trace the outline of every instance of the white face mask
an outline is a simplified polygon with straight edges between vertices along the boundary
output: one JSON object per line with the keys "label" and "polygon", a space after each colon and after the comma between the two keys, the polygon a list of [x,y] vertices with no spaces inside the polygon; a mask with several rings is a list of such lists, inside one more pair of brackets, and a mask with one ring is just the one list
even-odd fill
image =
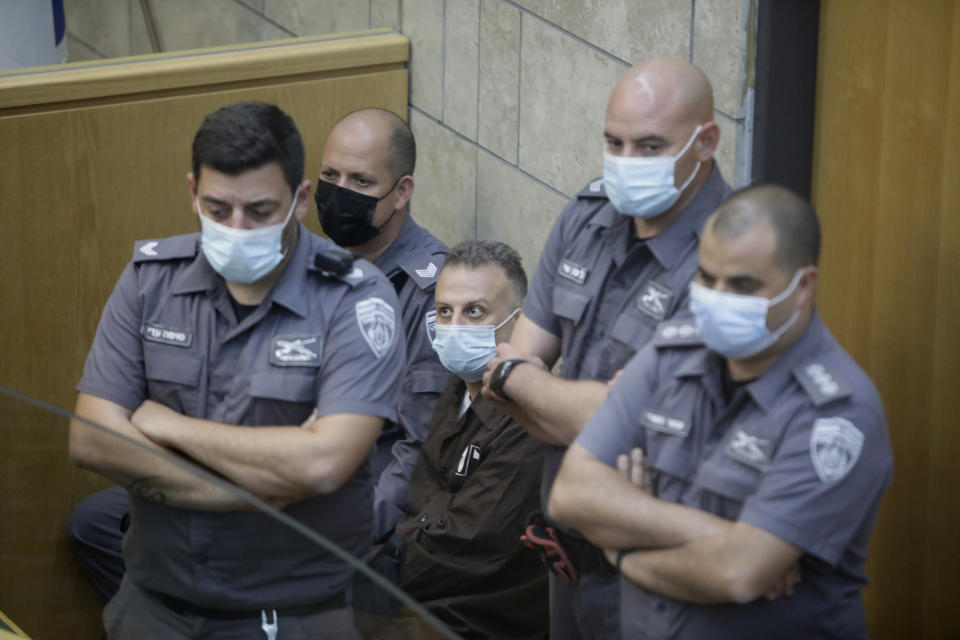
{"label": "white face mask", "polygon": [[708,348],[724,356],[736,359],[748,358],[759,353],[770,346],[786,332],[799,316],[799,311],[795,310],[788,320],[776,330],[770,331],[766,325],[768,309],[791,296],[804,271],[798,270],[785,291],[771,299],[760,296],[750,296],[712,290],[695,282],[691,282],[689,307],[695,318],[700,337]]}
{"label": "white face mask", "polygon": [[645,218],[657,216],[667,210],[679,199],[680,195],[697,174],[701,165],[699,161],[687,179],[678,189],[675,185],[675,165],[677,160],[684,155],[693,143],[702,127],[698,125],[689,140],[677,155],[660,157],[628,157],[616,156],[604,150],[603,176],[606,195],[619,213],[634,217]]}
{"label": "white face mask", "polygon": [[244,284],[255,282],[266,276],[283,260],[285,253],[282,248],[282,234],[294,210],[297,200],[295,195],[283,222],[265,227],[253,229],[237,229],[215,221],[202,214],[198,195],[196,202],[197,210],[201,221],[202,233],[202,250],[210,266],[226,280]]}
{"label": "white face mask", "polygon": [[519,312],[518,307],[499,325],[436,325],[436,337],[432,342],[432,346],[444,367],[466,382],[476,382],[481,379],[488,363],[496,353],[495,332],[503,326]]}

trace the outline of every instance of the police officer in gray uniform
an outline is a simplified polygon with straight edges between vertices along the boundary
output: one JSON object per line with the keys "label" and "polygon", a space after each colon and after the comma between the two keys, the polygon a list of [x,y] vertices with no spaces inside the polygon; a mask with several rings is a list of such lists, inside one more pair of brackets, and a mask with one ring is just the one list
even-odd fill
{"label": "police officer in gray uniform", "polygon": [[860,591],[867,581],[862,568],[878,504],[891,478],[892,458],[881,401],[870,379],[833,338],[814,308],[820,231],[813,208],[786,188],[763,185],[735,193],[707,222],[699,252],[699,273],[691,287],[690,314],[659,325],[656,339],[630,362],[608,398],[568,451],[551,496],[551,513],[605,548],[622,572],[622,619],[625,638],[867,638]]}
{"label": "police officer in gray uniform", "polygon": [[[303,146],[294,121],[273,105],[240,102],[209,114],[195,136],[189,187],[202,232],[138,243],[107,304],[78,387],[77,414],[151,447],[184,456],[272,503],[357,556],[363,556],[369,547],[372,507],[371,477],[365,460],[385,421],[395,416],[405,355],[393,287],[370,262],[335,259],[342,250],[299,225],[308,210],[311,185],[303,177]],[[109,638],[198,637],[281,638],[294,629],[310,638],[358,638],[345,596],[351,573],[343,562],[270,517],[250,510],[228,493],[170,463],[77,420],[71,422],[70,453],[74,463],[100,472],[126,486],[130,494],[130,527],[123,543],[127,571],[119,591],[103,611]]]}
{"label": "police officer in gray uniform", "polygon": [[403,516],[409,480],[422,442],[426,439],[434,407],[452,376],[441,364],[430,344],[435,328],[434,288],[443,263],[447,246],[414,221],[407,208],[414,189],[415,141],[409,126],[397,114],[381,109],[363,109],[344,116],[332,129],[326,141],[315,197],[322,229],[333,240],[375,264],[389,278],[398,295],[407,354],[407,362],[397,420],[388,422],[375,447],[372,470],[376,478],[374,540],[383,539]]}
{"label": "police officer in gray uniform", "polygon": [[[712,158],[719,139],[709,81],[700,69],[685,61],[656,57],[629,70],[614,89],[606,111],[603,176],[577,194],[554,225],[535,272],[532,287],[509,345],[498,346],[498,358],[490,363],[485,393],[534,435],[555,446],[547,453],[541,490],[543,507],[565,450],[606,396],[610,379],[651,339],[657,323],[671,317],[683,304],[696,267],[696,250],[703,221],[730,193]],[[571,532],[553,531],[576,569],[576,585],[569,575],[551,575],[551,638],[617,638],[618,634],[618,579],[603,558],[602,552]],[[548,372],[559,356],[564,360],[559,377]]]}
{"label": "police officer in gray uniform", "polygon": [[[402,517],[407,498],[407,486],[421,443],[425,440],[434,407],[450,376],[438,360],[429,342],[434,325],[434,290],[437,276],[444,263],[445,245],[415,222],[406,210],[414,188],[415,141],[407,123],[391,112],[380,109],[364,109],[347,115],[333,127],[327,139],[320,176],[315,193],[321,225],[330,238],[376,265],[390,280],[398,296],[408,361],[396,419],[389,419],[373,451],[371,474],[375,477],[373,540],[381,540]],[[71,513],[68,529],[79,563],[97,591],[108,601],[117,591],[124,571],[121,544],[125,518],[128,511],[127,494],[123,487],[112,487],[86,497]]]}

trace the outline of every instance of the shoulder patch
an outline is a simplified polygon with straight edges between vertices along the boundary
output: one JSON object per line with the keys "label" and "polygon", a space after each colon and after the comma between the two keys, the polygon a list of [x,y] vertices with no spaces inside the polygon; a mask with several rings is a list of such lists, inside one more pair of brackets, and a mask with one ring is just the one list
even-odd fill
{"label": "shoulder patch", "polygon": [[362,335],[373,353],[379,359],[387,353],[393,344],[396,331],[396,312],[394,307],[379,297],[370,297],[356,303],[355,310],[357,323]]}
{"label": "shoulder patch", "polygon": [[604,181],[602,177],[593,180],[577,194],[576,198],[601,199],[607,200],[604,185]]}
{"label": "shoulder patch", "polygon": [[191,258],[196,256],[199,246],[199,234],[189,234],[156,240],[144,240],[134,243],[133,262],[158,261]]}
{"label": "shoulder patch", "polygon": [[807,362],[793,369],[793,375],[810,398],[814,405],[819,407],[834,401],[847,398],[851,395],[852,389],[841,379],[836,377],[823,364],[816,362]]}
{"label": "shoulder patch", "polygon": [[427,290],[434,286],[445,261],[445,254],[433,254],[424,250],[412,252],[398,260],[399,267],[417,284],[420,289]]}
{"label": "shoulder patch", "polygon": [[810,439],[810,453],[813,465],[821,481],[829,484],[842,479],[856,464],[863,446],[864,435],[851,421],[841,417],[818,418],[814,423]]}
{"label": "shoulder patch", "polygon": [[685,318],[683,319],[676,319],[660,323],[657,328],[653,342],[656,347],[691,346],[697,346],[702,344],[695,322],[693,318]]}
{"label": "shoulder patch", "polygon": [[668,287],[651,279],[636,300],[636,305],[639,310],[659,321],[663,321],[672,305],[674,294]]}

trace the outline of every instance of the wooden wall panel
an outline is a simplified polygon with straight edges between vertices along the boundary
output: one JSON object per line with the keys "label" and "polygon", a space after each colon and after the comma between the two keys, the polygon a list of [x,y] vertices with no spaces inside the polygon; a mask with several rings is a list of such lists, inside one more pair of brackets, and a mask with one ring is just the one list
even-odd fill
{"label": "wooden wall panel", "polygon": [[[199,55],[187,64],[178,53],[177,68],[190,67],[180,91],[171,83],[167,60],[149,56],[124,71],[125,78],[101,81],[86,64],[81,83],[69,73],[55,72],[65,80],[58,95],[56,83],[20,90],[11,76],[0,76],[0,217],[0,273],[3,277],[0,310],[0,384],[72,410],[76,385],[103,306],[119,274],[132,255],[134,240],[197,231],[199,224],[190,206],[186,183],[192,138],[204,115],[222,105],[243,99],[276,103],[296,119],[307,148],[306,178],[315,181],[327,132],[339,117],[359,107],[380,106],[406,116],[408,78],[393,35],[384,38],[382,55],[377,55],[378,44],[362,46],[352,37],[344,54],[329,45],[313,57],[299,49],[291,66],[271,47],[270,68],[251,46],[236,54],[252,62],[248,80],[230,53]],[[0,608],[37,640],[98,637],[100,603],[75,567],[64,533],[67,514],[78,499],[106,483],[100,477],[71,468],[66,453],[67,421],[0,396],[0,568]],[[163,79],[162,90],[151,92],[151,72]],[[320,229],[313,212],[306,223],[316,232]],[[226,55],[229,74],[217,75]],[[206,84],[197,84],[203,76],[201,64],[207,64]],[[16,97],[36,98],[35,105]],[[110,66],[103,73],[117,75]]]}
{"label": "wooden wall panel", "polygon": [[895,458],[894,482],[881,508],[867,565],[873,581],[865,596],[873,636],[942,638],[956,631],[960,614],[952,601],[953,581],[960,571],[960,558],[954,548],[958,521],[960,474],[960,439],[955,424],[960,405],[956,389],[960,384],[957,278],[960,268],[960,201],[958,152],[960,125],[960,3],[950,0],[917,2],[828,0],[822,1],[815,141],[813,199],[823,221],[824,241],[819,303],[823,316],[841,341],[872,376],[884,399]]}

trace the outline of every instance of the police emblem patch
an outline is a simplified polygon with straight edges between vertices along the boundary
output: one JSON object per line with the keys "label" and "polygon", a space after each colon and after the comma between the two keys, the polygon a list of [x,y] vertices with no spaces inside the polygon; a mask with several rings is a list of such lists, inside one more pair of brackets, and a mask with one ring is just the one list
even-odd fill
{"label": "police emblem patch", "polygon": [[394,308],[379,297],[371,297],[357,303],[355,308],[357,323],[364,338],[370,348],[378,359],[387,353],[392,345],[394,340],[396,321]]}
{"label": "police emblem patch", "polygon": [[432,310],[425,313],[425,326],[428,339],[432,342],[436,339],[436,311]]}
{"label": "police emblem patch", "polygon": [[849,420],[839,417],[816,419],[810,438],[810,453],[814,467],[821,481],[825,483],[833,483],[843,478],[855,464],[861,452],[864,440],[862,432]]}
{"label": "police emblem patch", "polygon": [[320,363],[323,343],[320,335],[289,334],[291,335],[277,335],[272,340],[269,358],[270,363],[277,366],[289,366],[318,367]]}
{"label": "police emblem patch", "polygon": [[769,463],[771,451],[771,441],[749,434],[741,428],[737,428],[734,433],[726,448],[726,453],[731,457],[751,467],[761,467]]}
{"label": "police emblem patch", "polygon": [[638,298],[636,302],[638,309],[658,320],[663,320],[666,316],[668,309],[673,297],[673,292],[666,287],[656,282],[647,282],[647,288]]}

